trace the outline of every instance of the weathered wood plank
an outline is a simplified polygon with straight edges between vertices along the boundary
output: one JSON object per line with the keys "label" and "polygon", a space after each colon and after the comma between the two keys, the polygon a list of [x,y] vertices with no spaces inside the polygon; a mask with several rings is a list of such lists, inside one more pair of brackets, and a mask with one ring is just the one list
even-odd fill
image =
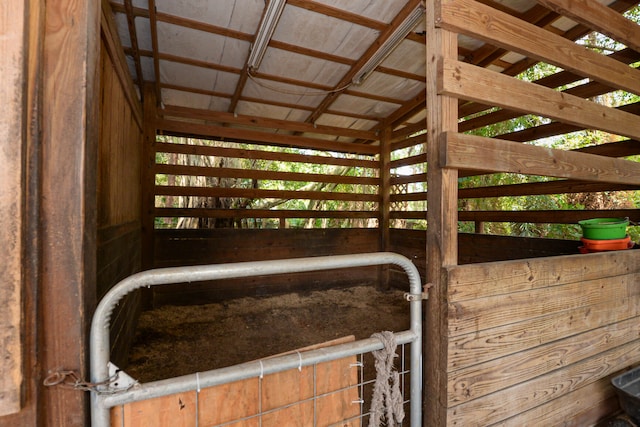
{"label": "weathered wood plank", "polygon": [[[45,23],[45,40],[43,52],[42,113],[43,121],[41,143],[42,150],[40,223],[42,256],[39,295],[40,352],[38,361],[41,375],[60,369],[76,371],[80,378],[87,378],[88,340],[87,333],[91,310],[95,307],[95,292],[96,262],[95,257],[97,165],[99,94],[98,72],[100,44],[100,3],[71,0],[46,2]],[[74,390],[57,387],[41,392],[42,400],[40,425],[84,426],[88,407],[85,395]]]}
{"label": "weathered wood plank", "polygon": [[628,295],[629,287],[638,279],[637,275],[626,275],[621,277],[599,279],[577,282],[563,286],[542,288],[478,299],[449,303],[448,317],[449,321],[449,335],[454,336],[488,329],[510,323],[530,320],[556,312],[595,305],[608,301],[621,301]]}
{"label": "weathered wood plank", "polygon": [[155,208],[152,212],[155,217],[189,217],[212,218],[343,218],[347,219],[362,218],[378,218],[378,211],[361,211],[307,210],[295,210],[241,209],[189,208]]}
{"label": "weathered wood plank", "polygon": [[448,402],[451,406],[470,401],[532,379],[550,372],[582,361],[612,348],[634,342],[640,333],[640,325],[638,316],[616,324],[607,325],[523,351],[476,365],[459,369],[449,374]]}
{"label": "weathered wood plank", "polygon": [[[515,51],[540,61],[553,64],[559,67],[596,80],[615,88],[621,89],[640,95],[640,71],[605,56],[589,50],[563,37],[473,0],[444,0],[439,11],[440,26],[446,29],[475,37],[510,51]],[[600,17],[598,22],[610,24]]]}
{"label": "weathered wood plank", "polygon": [[604,182],[616,184],[625,184],[640,185],[640,165],[636,162],[591,154],[540,147],[492,138],[455,133],[448,133],[441,145],[441,155],[440,160],[442,167],[473,170],[480,170],[484,172],[505,172],[583,180],[593,182]]}
{"label": "weathered wood plank", "polygon": [[158,112],[164,117],[173,117],[193,119],[200,119],[217,122],[231,124],[247,125],[259,128],[274,129],[283,129],[291,131],[339,136],[374,141],[378,139],[375,132],[353,129],[319,125],[275,119],[239,115],[231,113],[167,105]]}
{"label": "weathered wood plank", "polygon": [[390,166],[392,169],[397,168],[404,166],[410,166],[418,164],[422,164],[426,163],[426,154],[419,154],[412,156],[403,158],[391,161]]}
{"label": "weathered wood plank", "polygon": [[[369,252],[379,244],[379,232],[375,229],[287,229],[271,230],[249,229],[216,229],[212,230],[156,230],[156,267],[204,264],[216,264],[234,262],[295,258],[309,256],[332,255]],[[200,285],[194,284],[158,288],[154,290],[154,300],[158,303],[179,304],[198,301],[209,301],[241,296],[303,291],[376,282],[378,269],[374,268],[338,270],[329,275],[325,272],[285,275],[213,282]]]}
{"label": "weathered wood plank", "polygon": [[[438,90],[443,94],[480,102],[529,114],[535,114],[584,128],[601,130],[615,134],[623,135],[635,139],[640,139],[640,122],[634,114],[603,106],[576,96],[557,91],[455,60],[445,60],[441,64],[442,83]],[[632,71],[640,73],[637,69]]]}
{"label": "weathered wood plank", "polygon": [[142,268],[147,269],[152,268],[154,261],[154,237],[155,219],[153,211],[155,204],[155,197],[153,190],[155,183],[156,172],[154,166],[156,161],[155,148],[157,132],[156,121],[157,100],[154,86],[150,84],[146,84],[143,89],[144,95],[143,116],[145,125],[143,130],[141,171],[140,174],[140,184],[142,200]]}
{"label": "weathered wood plank", "polygon": [[531,195],[544,195],[557,194],[580,193],[589,193],[609,191],[631,191],[640,189],[639,185],[601,183],[591,183],[580,181],[567,179],[563,180],[545,182],[502,185],[490,187],[461,188],[458,192],[460,200],[461,199],[516,196]]}
{"label": "weathered wood plank", "polygon": [[561,15],[566,16],[583,25],[593,30],[608,36],[613,39],[626,46],[640,52],[640,26],[608,7],[594,0],[537,0],[539,3]]}
{"label": "weathered wood plank", "polygon": [[331,165],[348,166],[358,166],[368,168],[377,169],[379,166],[378,162],[374,160],[341,158],[330,156],[307,155],[303,154],[244,149],[189,144],[167,143],[161,143],[159,142],[155,144],[156,152],[163,153],[176,153],[237,158],[250,159],[272,160],[276,161]]}
{"label": "weathered wood plank", "polygon": [[3,248],[3,256],[0,265],[0,305],[4,309],[0,320],[0,373],[0,417],[19,412],[22,406],[22,392],[24,347],[22,314],[23,300],[23,258],[25,239],[26,219],[24,195],[27,191],[27,184],[24,179],[26,172],[26,154],[27,125],[24,114],[29,104],[28,93],[22,89],[28,85],[24,72],[28,62],[28,47],[26,35],[29,31],[29,22],[27,15],[28,2],[11,3],[3,2],[0,6],[0,52],[0,68],[3,74],[0,90],[0,179],[0,217],[6,219],[0,230],[0,241]]}
{"label": "weathered wood plank", "polygon": [[455,370],[461,367],[481,363],[532,348],[542,344],[561,339],[572,334],[585,332],[595,328],[623,321],[640,313],[637,289],[632,289],[628,295],[615,303],[615,309],[611,309],[613,304],[609,301],[587,307],[581,307],[521,322],[511,323],[483,331],[473,332],[463,335],[450,338],[449,348],[450,356],[450,369]]}
{"label": "weathered wood plank", "polygon": [[640,358],[640,341],[636,340],[627,344],[613,348],[577,363],[550,372],[536,378],[502,390],[485,397],[471,401],[449,408],[449,420],[452,425],[460,425],[474,427],[480,427],[496,423],[554,400],[608,376],[638,362]]}
{"label": "weathered wood plank", "polygon": [[444,266],[457,264],[457,171],[443,168],[438,164],[439,148],[438,141],[448,132],[457,132],[458,100],[438,91],[440,76],[437,64],[457,58],[458,52],[457,34],[438,28],[436,2],[428,1],[426,5],[426,109],[431,113],[427,115],[427,161],[429,165],[426,178],[429,183],[427,220],[429,225],[427,230],[426,263],[427,282],[434,285],[427,303],[425,321],[429,326],[426,330],[425,351],[423,355],[424,367],[424,389],[427,396],[439,397],[424,400],[425,425],[434,426],[443,426],[449,423],[445,399],[439,398],[446,393],[447,385],[446,369],[448,357],[447,351],[448,331],[447,306],[446,302],[447,282],[444,277]]}
{"label": "weathered wood plank", "polygon": [[205,137],[226,138],[234,139],[242,142],[251,141],[257,143],[267,143],[278,146],[288,146],[329,151],[374,155],[379,152],[379,146],[338,142],[312,138],[295,136],[250,130],[177,121],[164,119],[158,121],[158,128],[169,133],[192,134],[200,135]]}
{"label": "weathered wood plank", "polygon": [[379,185],[379,179],[371,177],[314,174],[308,173],[281,172],[227,168],[217,168],[193,166],[171,165],[165,165],[159,164],[154,167],[154,172],[163,174],[174,175],[206,176],[211,177],[234,178],[241,178],[263,180],[277,180],[292,181],[315,182],[324,182],[342,184],[371,185]]}
{"label": "weathered wood plank", "polygon": [[609,210],[549,210],[527,211],[459,211],[459,221],[505,222],[519,222],[569,224],[577,224],[578,221],[593,218],[609,218],[618,217],[622,218],[627,217],[632,221],[640,221],[640,210],[636,209],[613,209]]}
{"label": "weathered wood plank", "polygon": [[327,191],[317,191],[275,190],[221,187],[183,187],[181,186],[155,185],[155,195],[189,196],[210,197],[230,197],[256,199],[295,199],[318,200],[336,200],[349,201],[378,202],[381,197],[376,194],[352,193],[347,193]]}
{"label": "weathered wood plank", "polygon": [[640,273],[640,251],[630,250],[598,253],[594,254],[499,262],[480,264],[475,264],[452,267],[447,270],[449,285],[449,302],[454,303],[471,299],[475,299],[543,288],[594,280],[601,278]]}
{"label": "weathered wood plank", "polygon": [[610,384],[612,375],[603,378],[547,403],[517,415],[494,425],[491,427],[520,427],[526,425],[560,426],[567,427],[581,427],[589,425],[595,425],[617,411],[619,408],[618,401]]}
{"label": "weathered wood plank", "polygon": [[142,118],[142,107],[140,102],[137,97],[133,83],[131,79],[128,67],[123,51],[111,8],[107,0],[102,1],[101,25],[100,27],[102,38],[102,47],[108,54],[113,66],[113,70],[117,76],[132,115],[139,127],[143,127]]}

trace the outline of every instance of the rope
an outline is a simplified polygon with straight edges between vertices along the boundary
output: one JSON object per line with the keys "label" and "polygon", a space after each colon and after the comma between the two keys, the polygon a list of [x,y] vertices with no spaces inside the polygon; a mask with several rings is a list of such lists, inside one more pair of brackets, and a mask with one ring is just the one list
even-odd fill
{"label": "rope", "polygon": [[405,415],[404,413],[403,400],[399,384],[399,374],[394,366],[394,358],[398,357],[396,353],[397,344],[393,332],[387,331],[375,333],[371,336],[380,340],[385,347],[381,350],[376,350],[372,352],[375,359],[376,377],[371,405],[371,415],[369,423],[369,427],[379,427],[384,417],[388,426],[401,425]]}

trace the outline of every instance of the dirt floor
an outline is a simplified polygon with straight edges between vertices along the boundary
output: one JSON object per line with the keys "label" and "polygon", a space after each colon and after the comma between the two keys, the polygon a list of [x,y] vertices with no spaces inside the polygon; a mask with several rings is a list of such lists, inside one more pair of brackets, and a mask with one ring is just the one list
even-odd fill
{"label": "dirt floor", "polygon": [[316,292],[304,295],[298,294],[258,298],[241,298],[222,303],[193,306],[166,306],[142,313],[128,367],[124,370],[135,379],[145,382],[208,370],[257,359],[348,335],[355,335],[356,339],[368,338],[372,333],[387,330],[397,332],[409,329],[409,304],[403,297],[404,292],[396,290],[380,292],[370,285]]}

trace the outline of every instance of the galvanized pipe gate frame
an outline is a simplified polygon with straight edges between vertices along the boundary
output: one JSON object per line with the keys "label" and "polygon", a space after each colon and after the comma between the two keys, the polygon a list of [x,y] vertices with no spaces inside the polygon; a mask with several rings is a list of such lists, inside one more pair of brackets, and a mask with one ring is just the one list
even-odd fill
{"label": "galvanized pipe gate frame", "polygon": [[110,342],[109,335],[111,316],[115,307],[124,296],[139,288],[170,284],[292,273],[393,264],[402,268],[408,276],[410,284],[409,293],[405,294],[410,306],[410,330],[395,333],[396,343],[401,344],[411,343],[410,376],[410,426],[421,426],[422,386],[422,301],[424,297],[418,270],[408,258],[391,252],[372,253],[302,258],[156,269],[138,273],[124,279],[112,288],[101,300],[93,316],[90,334],[90,368],[91,382],[100,385],[91,390],[91,421],[93,427],[110,427],[110,408],[127,403],[210,387],[217,385],[329,361],[382,349],[384,345],[375,337],[330,347],[255,361],[218,369],[157,381],[141,384],[127,390],[112,389],[109,372]]}

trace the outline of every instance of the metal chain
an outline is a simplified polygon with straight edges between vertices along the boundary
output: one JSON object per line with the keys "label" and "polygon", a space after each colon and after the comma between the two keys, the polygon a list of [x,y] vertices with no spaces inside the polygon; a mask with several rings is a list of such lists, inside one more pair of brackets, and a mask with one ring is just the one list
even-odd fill
{"label": "metal chain", "polygon": [[57,386],[64,388],[85,391],[94,391],[103,394],[111,394],[128,390],[131,387],[119,389],[111,388],[109,386],[117,381],[118,377],[118,371],[113,375],[104,381],[94,383],[82,380],[76,372],[71,370],[58,370],[50,373],[43,381],[43,385],[48,387]]}

